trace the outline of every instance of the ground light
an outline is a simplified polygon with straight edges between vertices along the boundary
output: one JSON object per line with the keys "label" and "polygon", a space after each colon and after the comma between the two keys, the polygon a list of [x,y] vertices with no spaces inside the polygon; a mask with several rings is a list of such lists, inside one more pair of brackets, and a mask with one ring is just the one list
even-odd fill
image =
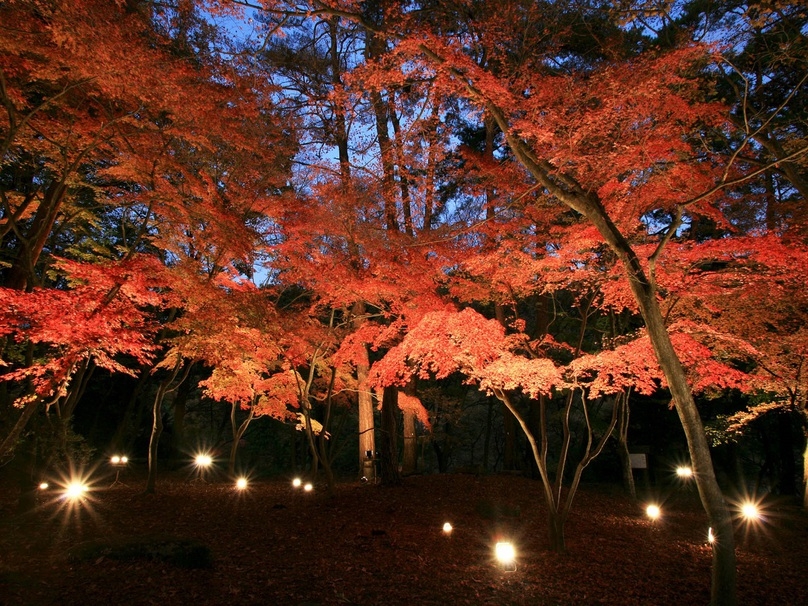
{"label": "ground light", "polygon": [[241,477],[237,479],[236,484],[236,488],[239,490],[244,490],[248,487],[248,482],[247,478],[243,477]]}
{"label": "ground light", "polygon": [[505,541],[496,542],[495,549],[495,556],[501,568],[508,573],[516,570],[515,557],[516,559],[515,549],[512,543]]}
{"label": "ground light", "polygon": [[122,484],[119,479],[121,468],[128,464],[128,457],[125,455],[119,455],[117,454],[110,457],[110,463],[116,470],[116,474],[114,482],[112,483],[112,487],[118,484]]}
{"label": "ground light", "polygon": [[652,520],[657,520],[661,515],[661,510],[659,506],[654,504],[651,504],[646,507],[646,515]]}
{"label": "ground light", "polygon": [[79,480],[73,480],[65,486],[63,494],[64,498],[70,501],[76,501],[84,497],[88,489],[87,485]]}
{"label": "ground light", "polygon": [[751,522],[759,520],[761,516],[758,506],[754,503],[750,501],[742,503],[741,509],[741,513],[744,519]]}
{"label": "ground light", "polygon": [[452,533],[453,529],[451,523],[447,522],[445,524],[444,522],[442,529],[444,534],[449,535]]}
{"label": "ground light", "polygon": [[311,492],[313,489],[313,484],[311,483],[306,483],[303,487],[304,491],[309,492]]}
{"label": "ground light", "polygon": [[46,490],[50,487],[49,486],[48,482],[44,482],[44,481],[40,483],[38,487],[41,490]]}
{"label": "ground light", "polygon": [[302,482],[300,478],[294,478],[292,482],[293,487],[298,488],[301,486]]}
{"label": "ground light", "polygon": [[688,466],[680,466],[676,468],[676,473],[679,478],[684,479],[690,479],[693,474],[692,468]]}
{"label": "ground light", "polygon": [[212,463],[212,457],[208,454],[204,453],[200,453],[195,456],[194,462],[198,467],[203,468],[209,467]]}

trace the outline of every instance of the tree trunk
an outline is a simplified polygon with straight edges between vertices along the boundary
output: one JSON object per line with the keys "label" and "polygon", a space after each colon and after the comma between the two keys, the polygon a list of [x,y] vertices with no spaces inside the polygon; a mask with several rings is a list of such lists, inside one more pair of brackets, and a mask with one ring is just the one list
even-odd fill
{"label": "tree trunk", "polygon": [[240,442],[249,425],[254,417],[255,411],[255,399],[248,410],[248,415],[241,424],[237,424],[237,412],[239,405],[231,402],[230,416],[232,435],[232,442],[230,454],[228,462],[228,474],[231,478],[235,478],[236,473],[236,463]]}
{"label": "tree trunk", "polygon": [[627,439],[630,412],[629,403],[629,395],[619,394],[615,402],[615,406],[619,406],[617,430],[617,450],[620,461],[624,487],[626,491],[635,502],[637,498],[636,490]]}
{"label": "tree trunk", "polygon": [[489,470],[488,466],[490,454],[490,445],[492,430],[494,405],[489,399],[486,404],[487,408],[486,423],[484,438],[484,446],[482,462],[482,468],[484,473],[487,473]]}
{"label": "tree trunk", "polygon": [[715,606],[730,606],[736,604],[736,564],[735,543],[731,516],[717,481],[704,428],[683,367],[672,345],[655,294],[648,291],[633,274],[630,278],[631,286],[644,318],[649,337],[674,399],[678,415],[686,436],[698,491],[716,539],[712,544],[713,555],[712,570],[711,603]]}
{"label": "tree trunk", "polygon": [[187,408],[187,401],[193,386],[191,381],[186,380],[178,387],[173,406],[174,413],[173,418],[173,430],[172,437],[171,454],[175,464],[185,451],[185,441],[184,437],[185,427],[185,419]]}
{"label": "tree trunk", "polygon": [[148,494],[153,494],[156,489],[157,458],[159,441],[160,436],[163,430],[162,409],[163,400],[172,382],[173,382],[182,366],[182,361],[178,359],[172,371],[159,385],[154,401],[152,410],[153,420],[150,438],[148,456],[148,473],[146,486],[144,492]]}
{"label": "tree trunk", "polygon": [[[717,539],[713,544],[713,558],[711,592],[712,606],[733,606],[736,602],[736,567],[735,544],[731,516],[716,479],[705,432],[682,364],[672,345],[659,305],[653,282],[653,266],[656,262],[655,255],[649,259],[650,279],[646,276],[638,257],[595,195],[587,192],[569,176],[556,177],[554,167],[547,161],[536,157],[528,145],[510,131],[508,120],[504,112],[491,102],[486,102],[486,107],[506,134],[507,141],[518,160],[547,191],[572,209],[584,215],[596,228],[611,249],[621,261],[631,289],[645,322],[648,335],[675,402],[677,411],[686,436],[701,501]],[[474,96],[483,97],[470,83],[468,89]]]}
{"label": "tree trunk", "polygon": [[403,438],[402,471],[404,475],[412,474],[416,472],[417,468],[417,446],[416,423],[414,412],[409,411],[402,411],[403,433]]}
{"label": "tree trunk", "polygon": [[781,494],[793,495],[797,494],[796,478],[796,473],[795,447],[793,429],[796,415],[789,410],[780,410],[777,415],[778,445],[780,462],[780,466],[778,482],[778,492]]}
{"label": "tree trunk", "polygon": [[565,517],[563,513],[551,508],[548,511],[548,523],[549,531],[550,551],[557,553],[561,553],[565,552],[566,548],[564,528],[565,526]]}
{"label": "tree trunk", "polygon": [[41,403],[38,398],[26,404],[17,420],[14,424],[12,428],[7,434],[0,445],[0,461],[4,460],[12,453],[18,442],[20,437],[26,426],[39,407]]}
{"label": "tree trunk", "polygon": [[516,421],[512,413],[507,406],[502,405],[502,409],[504,437],[503,469],[506,471],[512,471],[517,469],[516,462]]}
{"label": "tree trunk", "polygon": [[808,511],[808,439],[806,439],[806,445],[803,454],[803,508]]}
{"label": "tree trunk", "polygon": [[5,287],[20,290],[32,287],[34,283],[34,269],[55,222],[62,204],[67,188],[65,181],[53,181],[46,191],[36,213],[26,238],[22,239],[17,255],[8,273]]}
{"label": "tree trunk", "polygon": [[375,428],[373,398],[372,394],[366,383],[369,370],[369,360],[365,349],[364,356],[364,360],[357,365],[357,378],[359,386],[358,399],[359,463],[360,473],[363,467],[363,462],[366,457],[375,457],[376,448],[375,441]]}
{"label": "tree trunk", "polygon": [[401,476],[398,465],[397,432],[397,425],[396,418],[398,411],[398,390],[395,386],[384,387],[381,414],[382,432],[380,438],[380,468],[381,484],[389,486],[401,484]]}

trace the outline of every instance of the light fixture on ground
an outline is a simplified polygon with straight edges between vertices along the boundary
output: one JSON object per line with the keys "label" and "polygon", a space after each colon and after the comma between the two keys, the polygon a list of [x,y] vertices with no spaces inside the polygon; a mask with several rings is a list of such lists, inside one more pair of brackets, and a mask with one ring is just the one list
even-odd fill
{"label": "light fixture on ground", "polygon": [[42,490],[46,490],[50,487],[49,486],[48,482],[46,482],[42,481],[38,486],[39,489]]}
{"label": "light fixture on ground", "polygon": [[197,454],[194,460],[195,463],[198,467],[203,468],[209,467],[212,463],[212,458],[209,454],[201,453]]}
{"label": "light fixture on ground", "polygon": [[756,521],[760,519],[760,512],[758,507],[754,502],[748,501],[743,503],[741,507],[741,513],[745,520],[750,521]]}
{"label": "light fixture on ground", "polygon": [[450,535],[452,533],[453,529],[451,523],[447,522],[446,521],[443,525],[442,529],[444,534],[446,535]]}
{"label": "light fixture on ground", "polygon": [[646,507],[646,515],[652,520],[657,520],[661,515],[661,510],[659,506],[654,504],[651,504]]}
{"label": "light fixture on ground", "polygon": [[299,478],[294,478],[292,482],[293,487],[298,488],[302,485],[302,480]]}
{"label": "light fixture on ground", "polygon": [[119,455],[117,454],[110,457],[110,464],[115,468],[116,472],[115,480],[112,485],[113,486],[121,483],[119,479],[120,475],[121,468],[127,465],[128,461],[128,457],[124,455]]}
{"label": "light fixture on ground", "polygon": [[495,556],[501,568],[507,572],[512,572],[516,570],[516,556],[515,549],[512,543],[505,541],[496,542],[495,549]]}
{"label": "light fixture on ground", "polygon": [[688,466],[679,466],[676,470],[677,476],[682,479],[688,479],[692,477],[693,473],[692,468]]}
{"label": "light fixture on ground", "polygon": [[309,492],[311,492],[313,489],[313,484],[311,483],[306,483],[303,487],[304,491]]}
{"label": "light fixture on ground", "polygon": [[241,477],[237,479],[236,484],[236,488],[239,490],[244,490],[248,487],[248,482],[247,478],[243,477]]}
{"label": "light fixture on ground", "polygon": [[71,501],[76,501],[82,498],[89,488],[82,482],[73,480],[65,487],[64,494],[64,498]]}

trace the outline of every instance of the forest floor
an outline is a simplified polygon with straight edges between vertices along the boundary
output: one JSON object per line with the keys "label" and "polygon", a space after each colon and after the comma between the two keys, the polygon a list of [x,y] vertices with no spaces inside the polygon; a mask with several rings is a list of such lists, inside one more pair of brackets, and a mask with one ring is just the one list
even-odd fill
{"label": "forest floor", "polygon": [[[615,486],[587,484],[580,489],[566,527],[567,552],[559,555],[550,551],[540,482],[515,476],[432,475],[406,478],[402,486],[390,488],[353,482],[340,483],[332,498],[318,484],[310,494],[281,480],[254,482],[243,492],[224,482],[198,482],[177,474],[159,479],[156,494],[142,495],[144,479],[129,471],[120,474],[124,484],[95,486],[83,501],[70,505],[55,492],[42,491],[37,512],[16,516],[14,491],[3,490],[0,499],[0,605],[247,604],[288,605],[383,604],[679,605],[708,603],[711,558],[705,518],[692,487],[669,491],[659,520],[653,522]],[[808,557],[808,517],[792,500],[766,503],[763,522],[752,527],[738,521],[738,604],[808,604],[808,585],[804,581]],[[511,539],[517,550],[516,571],[506,573],[493,559],[493,542],[499,537]],[[441,528],[448,520],[455,529],[447,537]]]}

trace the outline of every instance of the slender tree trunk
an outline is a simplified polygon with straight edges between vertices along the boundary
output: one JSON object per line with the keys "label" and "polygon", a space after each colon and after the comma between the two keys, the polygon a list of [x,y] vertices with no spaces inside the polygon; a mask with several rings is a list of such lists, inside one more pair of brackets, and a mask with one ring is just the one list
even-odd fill
{"label": "slender tree trunk", "polygon": [[8,432],[0,445],[0,461],[3,461],[12,453],[29,421],[40,407],[41,402],[38,398],[26,404],[10,431]]}
{"label": "slender tree trunk", "polygon": [[619,394],[614,405],[619,407],[618,414],[617,435],[617,450],[620,461],[624,487],[631,499],[636,501],[637,497],[636,490],[627,439],[630,413],[629,402],[629,396],[628,393],[624,394]]}
{"label": "slender tree trunk", "polygon": [[402,413],[403,434],[402,473],[406,475],[415,473],[417,469],[417,446],[416,423],[414,412],[404,410]]}
{"label": "slender tree trunk", "polygon": [[504,440],[503,467],[504,471],[513,471],[517,469],[516,462],[516,421],[512,413],[507,406],[503,405],[501,410],[503,419]]}
{"label": "slender tree trunk", "polygon": [[803,509],[808,510],[808,437],[807,435],[805,448],[803,452],[803,500],[802,498]]}
{"label": "slender tree trunk", "polygon": [[158,452],[159,439],[163,430],[162,409],[163,400],[171,384],[174,380],[182,367],[182,360],[177,360],[171,373],[159,384],[153,405],[152,412],[153,418],[152,429],[150,437],[148,456],[148,473],[146,486],[144,492],[148,494],[153,494],[156,489],[157,458]]}
{"label": "slender tree trunk", "polygon": [[177,389],[173,404],[173,426],[171,450],[172,464],[175,464],[185,450],[185,420],[187,409],[187,402],[193,387],[192,381],[186,380],[181,383]]}
{"label": "slender tree trunk", "polygon": [[712,570],[711,603],[715,606],[730,606],[736,604],[736,566],[735,543],[731,516],[717,481],[704,428],[683,367],[673,347],[655,295],[647,292],[633,276],[630,281],[644,318],[649,337],[674,399],[678,415],[687,439],[691,461],[693,465],[698,491],[716,539],[712,544],[713,555]]}
{"label": "slender tree trunk", "polygon": [[795,443],[793,433],[795,418],[794,413],[789,410],[781,410],[776,416],[778,440],[778,453],[780,461],[780,469],[778,481],[779,494],[784,494],[793,495],[797,494],[796,477]]}
{"label": "slender tree trunk", "polygon": [[483,471],[487,473],[489,470],[490,445],[492,430],[494,405],[489,398],[486,404],[487,408],[486,423],[484,439],[484,446],[482,464]]}
{"label": "slender tree trunk", "polygon": [[[553,176],[554,169],[550,163],[535,156],[529,146],[510,131],[507,117],[502,110],[490,101],[485,104],[505,134],[510,147],[520,162],[548,192],[573,209],[587,217],[621,261],[631,289],[645,322],[648,335],[673,397],[680,420],[685,433],[701,500],[717,539],[713,544],[711,599],[712,606],[734,606],[736,602],[736,567],[735,544],[731,516],[716,479],[705,432],[682,364],[672,345],[660,308],[653,282],[653,269],[656,259],[652,256],[649,260],[651,280],[647,278],[637,255],[609,216],[598,198],[564,175],[560,180]],[[468,85],[469,92],[479,98],[483,97],[473,85]]]}
{"label": "slender tree trunk", "polygon": [[230,415],[232,434],[232,442],[230,454],[228,462],[228,473],[231,478],[234,478],[236,474],[236,463],[240,442],[249,425],[254,418],[255,410],[255,401],[253,401],[249,409],[247,417],[243,420],[241,424],[237,424],[237,419],[236,415],[239,405],[231,403],[231,411]]}

